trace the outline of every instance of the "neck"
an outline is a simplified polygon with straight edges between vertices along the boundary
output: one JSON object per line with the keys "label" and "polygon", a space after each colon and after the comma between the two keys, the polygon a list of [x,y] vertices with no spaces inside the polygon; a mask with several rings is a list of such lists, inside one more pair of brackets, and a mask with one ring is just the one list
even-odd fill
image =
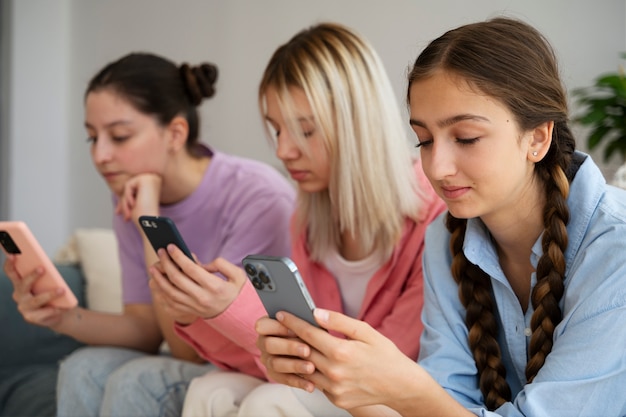
{"label": "neck", "polygon": [[181,152],[179,157],[175,157],[167,171],[167,175],[164,177],[160,203],[165,205],[174,204],[184,199],[194,192],[199,185],[211,160],[210,156],[194,157],[186,152]]}
{"label": "neck", "polygon": [[368,252],[361,246],[361,240],[358,233],[353,234],[350,232],[343,232],[341,239],[341,246],[337,249],[343,258],[349,261],[357,261],[366,258],[372,251]]}

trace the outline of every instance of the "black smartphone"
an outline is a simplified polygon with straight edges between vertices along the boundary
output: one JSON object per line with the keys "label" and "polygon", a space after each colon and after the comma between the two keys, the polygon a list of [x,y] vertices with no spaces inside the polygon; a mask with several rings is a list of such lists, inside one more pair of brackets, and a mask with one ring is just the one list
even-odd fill
{"label": "black smartphone", "polygon": [[273,319],[278,311],[285,311],[291,313],[315,326],[319,327],[314,318],[313,313],[315,305],[294,262],[290,258],[259,255],[247,255],[242,262],[246,273],[257,292],[269,316]]}
{"label": "black smartphone", "polygon": [[163,216],[139,216],[139,222],[145,234],[155,251],[163,247],[165,250],[168,244],[173,244],[179,248],[185,255],[195,262],[190,250],[189,250],[175,224],[170,218]]}

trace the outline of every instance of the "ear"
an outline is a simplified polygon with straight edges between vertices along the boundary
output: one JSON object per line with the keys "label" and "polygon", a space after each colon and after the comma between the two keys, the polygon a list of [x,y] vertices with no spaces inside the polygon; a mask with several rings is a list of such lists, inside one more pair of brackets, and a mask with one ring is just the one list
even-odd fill
{"label": "ear", "polygon": [[176,152],[185,147],[188,137],[189,130],[189,126],[187,121],[184,117],[180,116],[175,116],[172,120],[167,127],[167,129],[169,136],[169,142],[170,150]]}
{"label": "ear", "polygon": [[531,135],[528,151],[528,157],[532,162],[536,163],[542,160],[549,150],[552,140],[552,135],[554,127],[554,121],[549,121],[541,124],[531,131],[532,137]]}

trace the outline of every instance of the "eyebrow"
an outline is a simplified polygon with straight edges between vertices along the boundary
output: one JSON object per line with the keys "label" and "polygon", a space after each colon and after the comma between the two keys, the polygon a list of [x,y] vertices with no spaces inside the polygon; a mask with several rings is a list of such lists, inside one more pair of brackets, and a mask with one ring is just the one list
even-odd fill
{"label": "eyebrow", "polygon": [[[301,116],[296,119],[297,122],[314,122],[314,117],[312,116]],[[270,116],[266,115],[265,116],[265,120],[270,121],[268,122],[276,123]]]}
{"label": "eyebrow", "polygon": [[[459,122],[468,120],[472,121],[485,122],[491,122],[488,118],[482,116],[471,114],[461,114],[436,122],[437,126],[442,127],[447,127]],[[426,124],[419,120],[411,118],[409,122],[411,126],[412,125],[427,128]]]}
{"label": "eyebrow", "polygon": [[[132,124],[132,122],[127,120],[122,120],[118,121],[115,121],[105,125],[105,128],[111,128],[120,125],[128,125]],[[87,122],[84,123],[84,124],[86,128],[92,128],[94,127]]]}

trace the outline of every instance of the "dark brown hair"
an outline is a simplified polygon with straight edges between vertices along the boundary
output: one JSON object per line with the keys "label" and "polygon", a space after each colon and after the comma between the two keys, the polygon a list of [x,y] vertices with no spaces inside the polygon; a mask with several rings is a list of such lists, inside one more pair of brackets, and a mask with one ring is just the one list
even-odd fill
{"label": "dark brown hair", "polygon": [[[543,216],[545,229],[542,239],[543,254],[537,264],[537,282],[530,296],[534,311],[531,321],[532,334],[526,371],[527,382],[531,383],[552,349],[554,329],[563,317],[559,306],[564,290],[565,259],[563,255],[568,243],[566,227],[569,220],[569,211],[566,202],[569,191],[568,174],[576,143],[567,124],[568,112],[565,90],[560,79],[555,53],[544,36],[528,24],[514,19],[500,17],[491,20],[466,25],[447,32],[430,43],[417,58],[409,75],[409,92],[413,82],[427,78],[437,71],[446,71],[460,76],[474,88],[500,101],[513,113],[521,130],[526,131],[546,122],[554,121],[553,137],[549,151],[543,159],[535,165],[535,177],[543,184],[546,200]],[[453,258],[451,268],[452,274],[459,285],[459,297],[466,310],[466,323],[468,330],[468,342],[473,354],[478,372],[478,383],[488,408],[492,410],[512,399],[497,339],[498,333],[495,302],[492,298],[491,278],[478,267],[468,261],[462,250],[467,220],[455,218],[448,213],[447,226],[451,234],[450,248]]]}
{"label": "dark brown hair", "polygon": [[185,63],[178,67],[172,62],[162,57],[148,53],[131,53],[121,58],[108,64],[91,79],[85,92],[85,97],[92,92],[109,89],[126,100],[139,111],[145,114],[153,116],[163,126],[168,125],[174,117],[181,115],[185,117],[189,126],[189,132],[186,144],[187,148],[192,154],[196,153],[199,131],[199,117],[196,107],[201,103],[203,99],[212,97],[215,92],[214,85],[217,79],[218,72],[215,64],[203,63],[197,66],[190,66]]}

